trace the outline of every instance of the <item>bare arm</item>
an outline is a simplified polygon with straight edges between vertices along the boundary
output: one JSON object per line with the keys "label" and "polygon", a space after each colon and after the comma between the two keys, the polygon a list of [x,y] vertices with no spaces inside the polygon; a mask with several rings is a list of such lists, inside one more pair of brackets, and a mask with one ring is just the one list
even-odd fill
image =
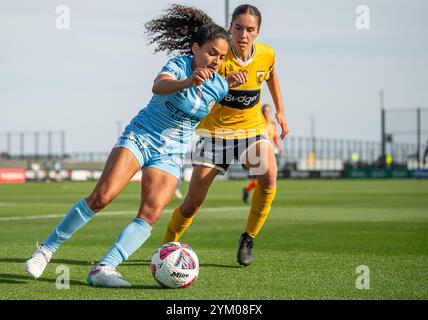
{"label": "bare arm", "polygon": [[188,79],[182,80],[175,80],[171,75],[167,74],[160,74],[155,80],[151,91],[155,94],[161,95],[163,96],[172,94],[181,90],[195,86],[201,85],[205,81],[212,77],[212,71],[207,68],[196,68]]}
{"label": "bare arm", "polygon": [[170,75],[166,74],[160,74],[156,79],[152,88],[152,92],[155,94],[162,95],[169,95],[189,87],[188,79],[184,80],[177,80],[173,79]]}
{"label": "bare arm", "polygon": [[285,117],[284,110],[284,106],[282,100],[282,96],[280,86],[279,79],[275,71],[273,71],[267,83],[270,92],[276,109],[275,116],[277,121],[281,128],[281,136],[280,134],[281,140],[285,138],[289,131],[287,122]]}

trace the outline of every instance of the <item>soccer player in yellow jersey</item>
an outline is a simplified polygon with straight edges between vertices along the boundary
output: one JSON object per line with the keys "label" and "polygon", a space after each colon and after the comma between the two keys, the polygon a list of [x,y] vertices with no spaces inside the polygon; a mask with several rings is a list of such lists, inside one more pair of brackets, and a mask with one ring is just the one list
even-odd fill
{"label": "soccer player in yellow jersey", "polygon": [[[267,132],[268,139],[270,140],[273,145],[274,149],[274,153],[276,158],[282,154],[282,147],[277,131],[277,126],[275,122],[271,120],[271,108],[269,104],[264,104],[262,107],[262,111],[265,121]],[[256,187],[257,179],[252,179],[248,184],[243,190],[242,199],[247,204],[250,191]],[[278,158],[277,161],[278,164]]]}
{"label": "soccer player in yellow jersey", "polygon": [[217,70],[223,77],[235,72],[241,72],[244,83],[230,90],[224,99],[212,109],[210,113],[199,125],[196,132],[201,136],[192,155],[192,160],[194,167],[188,193],[180,207],[176,208],[171,217],[163,238],[164,242],[177,241],[191,224],[195,215],[202,205],[210,186],[217,174],[224,174],[232,160],[237,159],[256,176],[258,182],[255,189],[247,222],[244,232],[240,237],[237,258],[239,264],[246,266],[253,262],[253,240],[259,233],[270,211],[276,192],[277,167],[273,147],[267,138],[265,121],[260,110],[262,83],[266,81],[275,106],[275,117],[281,128],[281,140],[288,134],[288,127],[285,116],[278,75],[275,70],[275,53],[271,47],[255,42],[259,34],[262,17],[257,7],[245,4],[237,7],[232,14],[230,29],[232,44],[222,64]]}

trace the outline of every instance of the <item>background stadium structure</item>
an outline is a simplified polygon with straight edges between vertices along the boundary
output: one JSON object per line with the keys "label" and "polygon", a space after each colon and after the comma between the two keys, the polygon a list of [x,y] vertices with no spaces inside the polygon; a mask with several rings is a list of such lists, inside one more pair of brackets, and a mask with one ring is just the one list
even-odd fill
{"label": "background stadium structure", "polygon": [[[423,168],[422,157],[425,146],[422,142],[428,137],[428,131],[424,129],[428,124],[428,110],[382,110],[385,125],[384,134],[385,139],[381,142],[372,140],[373,141],[330,138],[301,137],[290,135],[283,142],[283,154],[278,158],[279,170],[325,170],[340,171],[349,166],[356,168],[378,167],[401,167],[410,169]],[[43,163],[48,160],[60,160],[63,169],[71,169],[101,170],[108,155],[108,151],[92,152],[67,152],[65,148],[65,131],[40,131],[38,132],[27,132],[5,133],[0,134],[0,167],[24,168],[28,170],[33,162]],[[185,160],[185,167],[191,167],[190,148]],[[412,124],[417,122],[416,117],[419,113],[419,130]],[[235,170],[242,171],[239,166],[232,166]],[[242,178],[246,178],[245,172],[241,172]]]}
{"label": "background stadium structure", "polygon": [[33,160],[43,159],[64,158],[66,157],[65,149],[66,137],[65,131],[20,131],[16,132],[0,132],[0,159],[25,159],[27,158]]}
{"label": "background stadium structure", "polygon": [[381,116],[382,158],[386,160],[386,156],[391,156],[393,161],[396,159],[400,161],[403,154],[407,155],[406,156],[409,169],[420,169],[424,166],[423,159],[424,150],[428,147],[428,108],[420,108],[408,109],[401,108],[399,109],[381,109]]}
{"label": "background stadium structure", "polygon": [[[316,170],[333,171],[342,171],[348,168],[404,168],[410,170],[417,170],[427,168],[424,157],[428,146],[428,108],[417,108],[385,109],[383,103],[383,91],[380,95],[381,124],[381,142],[375,141],[328,138],[306,137],[289,135],[282,142],[284,153],[277,158],[279,171],[312,171]],[[33,163],[37,163],[46,168],[48,160],[59,161],[64,170],[102,170],[109,151],[89,152],[66,152],[66,131],[36,131],[0,132],[0,168],[21,168],[30,170]],[[247,173],[237,164],[231,166],[231,174],[226,175],[226,178],[247,178]],[[185,168],[191,168],[190,147],[185,159]],[[288,177],[290,174],[279,174],[279,177]]]}

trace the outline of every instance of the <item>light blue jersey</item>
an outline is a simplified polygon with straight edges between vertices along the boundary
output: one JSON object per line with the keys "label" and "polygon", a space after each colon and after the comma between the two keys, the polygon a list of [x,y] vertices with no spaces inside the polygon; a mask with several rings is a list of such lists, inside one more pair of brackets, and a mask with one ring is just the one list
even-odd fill
{"label": "light blue jersey", "polygon": [[[137,158],[142,168],[154,167],[170,173],[179,179],[182,162],[189,142],[198,123],[208,114],[212,107],[224,98],[228,91],[228,82],[215,72],[212,78],[199,86],[185,89],[167,96],[153,95],[148,105],[137,114],[126,128],[115,147],[124,147],[130,150]],[[182,56],[168,61],[159,74],[167,74],[176,80],[184,80],[189,78],[193,72],[191,66],[193,58],[189,56]]]}

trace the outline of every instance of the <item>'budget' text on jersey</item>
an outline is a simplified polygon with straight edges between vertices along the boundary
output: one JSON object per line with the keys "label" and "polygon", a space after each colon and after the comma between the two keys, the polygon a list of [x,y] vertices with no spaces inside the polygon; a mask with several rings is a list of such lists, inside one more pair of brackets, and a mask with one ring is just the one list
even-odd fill
{"label": "'budget' text on jersey", "polygon": [[248,91],[234,90],[230,90],[224,99],[220,102],[221,104],[229,107],[241,109],[245,109],[250,108],[258,104],[260,96],[260,90]]}

